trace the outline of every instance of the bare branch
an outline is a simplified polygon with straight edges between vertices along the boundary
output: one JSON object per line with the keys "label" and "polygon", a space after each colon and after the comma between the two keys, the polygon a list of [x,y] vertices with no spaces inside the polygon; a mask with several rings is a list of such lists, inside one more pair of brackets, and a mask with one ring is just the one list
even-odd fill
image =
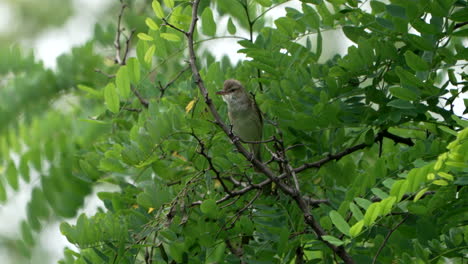
{"label": "bare branch", "polygon": [[[310,168],[319,168],[325,164],[333,160],[338,160],[354,152],[365,148],[369,146],[367,143],[362,143],[346,149],[342,151],[335,154],[332,154],[318,161],[311,163],[305,163],[299,167],[295,168],[294,171],[298,173]],[[396,143],[400,143],[405,144],[409,146],[413,146],[415,144],[408,138],[404,138],[397,135],[392,134],[386,130],[382,130],[384,131],[379,132],[375,138],[374,142],[380,142],[384,138],[388,138],[392,140]]]}
{"label": "bare branch", "polygon": [[122,18],[124,11],[127,6],[126,4],[122,3],[121,5],[121,9],[118,17],[117,26],[117,31],[114,43],[114,47],[116,48],[115,62],[118,64],[122,65],[121,50],[122,49],[121,44],[121,35],[123,31],[122,27],[121,29],[121,24]]}
{"label": "bare branch", "polygon": [[191,135],[197,140],[199,147],[200,145],[200,150],[197,152],[201,155],[207,160],[209,167],[208,169],[214,172],[216,176],[216,178],[220,183],[222,186],[225,192],[230,195],[232,193],[231,192],[224,182],[220,175],[220,173],[214,166],[211,156],[209,156],[206,152],[206,148],[204,142],[192,131]]}
{"label": "bare branch", "polygon": [[183,70],[178,73],[173,79],[166,84],[167,85],[162,86],[161,82],[159,82],[159,89],[161,93],[160,96],[161,99],[163,97],[166,90],[169,87],[187,71],[190,69],[190,66],[186,66]]}
{"label": "bare branch", "polygon": [[105,76],[110,79],[113,78],[115,78],[116,75],[114,74],[110,74],[106,73],[100,69],[97,69],[96,67],[95,72],[96,72],[101,74]]}
{"label": "bare branch", "polygon": [[170,23],[164,18],[162,18],[162,19],[164,23],[164,24],[161,25],[164,26],[168,26],[184,34],[185,35],[189,34],[185,31],[177,27]]}
{"label": "bare branch", "polygon": [[150,107],[149,106],[149,102],[144,98],[143,97],[136,88],[135,88],[132,84],[131,89],[134,94],[138,99],[142,105],[146,108]]}
{"label": "bare branch", "polygon": [[375,264],[379,255],[385,246],[393,232],[406,221],[409,216],[409,214],[407,214],[396,226],[389,231],[384,239],[384,240],[381,245],[377,251],[377,252],[373,259],[372,264]]}

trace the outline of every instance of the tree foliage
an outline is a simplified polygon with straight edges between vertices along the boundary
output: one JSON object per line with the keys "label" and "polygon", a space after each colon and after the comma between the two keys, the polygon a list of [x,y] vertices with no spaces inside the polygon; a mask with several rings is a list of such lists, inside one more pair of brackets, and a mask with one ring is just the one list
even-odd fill
{"label": "tree foliage", "polygon": [[[18,190],[20,178],[28,183],[32,169],[40,174],[28,205],[28,215],[21,226],[22,238],[16,244],[26,256],[45,222],[56,217],[73,218],[91,190],[105,183],[117,186],[117,191],[97,193],[106,206],[94,215],[80,215],[75,224],[61,223],[61,232],[78,250],[65,249],[62,263],[397,263],[462,263],[466,259],[468,236],[466,201],[468,172],[468,121],[454,111],[454,105],[468,90],[465,68],[468,54],[463,42],[467,34],[468,8],[465,0],[396,0],[386,1],[330,0],[302,0],[298,9],[286,8],[286,14],[269,23],[269,11],[280,8],[285,1],[274,0],[160,1],[149,3],[122,2],[115,14],[116,26],[97,25],[92,41],[59,58],[56,71],[46,69],[30,55],[22,54],[16,46],[0,50],[0,72],[2,79],[0,94],[0,152],[1,166],[0,201],[7,201],[6,188]],[[226,121],[226,106],[215,92],[221,88],[225,79],[237,78],[253,93],[265,119],[263,150],[264,162],[257,160],[234,135]],[[200,46],[220,37],[237,41],[247,59],[234,64],[226,57],[218,62],[209,49],[201,50]],[[352,42],[345,55],[323,59],[323,32],[339,30]],[[102,50],[113,48],[113,56]]]}

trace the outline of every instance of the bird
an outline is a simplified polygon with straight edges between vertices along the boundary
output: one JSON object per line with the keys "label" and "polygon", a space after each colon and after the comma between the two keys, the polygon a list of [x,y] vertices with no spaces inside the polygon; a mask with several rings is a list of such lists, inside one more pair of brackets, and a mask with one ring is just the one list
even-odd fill
{"label": "bird", "polygon": [[[262,140],[263,128],[263,121],[261,112],[253,97],[250,95],[239,81],[234,79],[229,79],[224,82],[223,90],[216,92],[216,94],[221,95],[224,102],[226,102],[228,110],[228,115],[232,128],[232,132],[243,141],[248,142],[259,142]],[[258,143],[249,143],[249,148],[257,160],[261,161],[261,145]]]}

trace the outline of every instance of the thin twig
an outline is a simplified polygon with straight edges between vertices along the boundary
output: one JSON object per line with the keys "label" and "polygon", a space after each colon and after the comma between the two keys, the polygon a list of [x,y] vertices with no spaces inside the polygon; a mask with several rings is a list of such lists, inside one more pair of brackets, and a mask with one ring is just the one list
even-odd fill
{"label": "thin twig", "polygon": [[164,23],[164,24],[161,25],[164,26],[168,26],[184,34],[185,35],[187,35],[187,32],[175,26],[170,23],[164,18],[162,18],[162,19]]}
{"label": "thin twig", "polygon": [[160,98],[162,98],[163,97],[166,90],[169,87],[178,79],[182,76],[182,74],[189,70],[190,68],[190,66],[186,66],[183,70],[178,73],[173,79],[166,84],[167,85],[162,86],[161,82],[159,82],[159,89],[161,93],[160,94]]}
{"label": "thin twig", "polygon": [[123,31],[122,27],[121,29],[121,24],[122,18],[124,11],[127,6],[128,5],[124,4],[121,0],[121,9],[118,17],[117,26],[117,30],[116,37],[114,43],[114,45],[116,49],[115,62],[118,64],[122,65],[121,52],[121,44],[120,42],[121,34]]}
{"label": "thin twig", "polygon": [[220,173],[215,167],[212,160],[211,156],[209,156],[206,152],[206,147],[203,141],[192,131],[191,135],[197,140],[199,147],[200,145],[200,150],[197,152],[201,155],[207,160],[209,168],[207,169],[214,172],[216,176],[216,179],[219,181],[223,188],[226,193],[230,195],[232,193],[231,192],[222,179]]}
{"label": "thin twig", "polygon": [[384,239],[384,240],[381,245],[377,251],[377,252],[373,259],[372,264],[375,264],[379,255],[385,246],[393,232],[402,224],[406,221],[409,216],[409,214],[407,214],[396,226],[389,231]]}
{"label": "thin twig", "polygon": [[139,92],[132,84],[131,89],[134,94],[138,99],[142,105],[146,108],[150,107],[149,106],[149,103]]}
{"label": "thin twig", "polygon": [[95,71],[96,72],[101,74],[105,76],[110,79],[113,78],[117,77],[116,76],[115,74],[110,74],[106,73],[100,69],[96,68]]}

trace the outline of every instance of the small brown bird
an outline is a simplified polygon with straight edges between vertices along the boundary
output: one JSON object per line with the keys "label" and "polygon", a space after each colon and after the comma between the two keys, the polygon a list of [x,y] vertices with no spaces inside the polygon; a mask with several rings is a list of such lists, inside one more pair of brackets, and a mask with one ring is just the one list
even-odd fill
{"label": "small brown bird", "polygon": [[[232,79],[225,81],[223,90],[217,92],[218,95],[222,95],[223,99],[227,104],[228,108],[228,114],[234,134],[244,141],[248,141],[252,142],[254,141],[258,142],[262,140],[263,121],[262,118],[261,113],[255,101],[245,89],[239,81]],[[258,160],[261,160],[260,144],[249,144],[250,150]]]}

